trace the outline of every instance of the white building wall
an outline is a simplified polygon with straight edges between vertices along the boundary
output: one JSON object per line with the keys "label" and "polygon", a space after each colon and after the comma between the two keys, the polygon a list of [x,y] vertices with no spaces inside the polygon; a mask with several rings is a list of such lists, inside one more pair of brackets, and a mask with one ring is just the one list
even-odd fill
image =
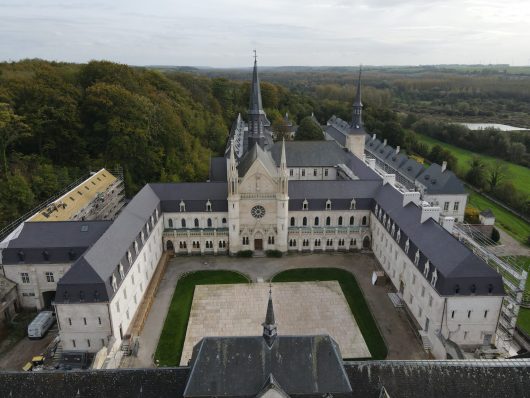
{"label": "white building wall", "polygon": [[57,320],[60,331],[61,344],[64,351],[81,351],[96,352],[101,348],[108,343],[109,339],[112,334],[109,314],[108,303],[79,303],[77,304],[57,304],[56,307]]}
{"label": "white building wall", "polygon": [[164,217],[160,217],[157,222],[145,244],[114,295],[109,305],[110,313],[111,330],[117,344],[121,344],[122,336],[127,334],[129,328],[139,306],[142,300],[148,285],[160,260],[163,251],[162,246],[162,239],[164,224]]}
{"label": "white building wall", "polygon": [[337,180],[337,170],[333,167],[290,167],[288,170],[289,180]]}
{"label": "white building wall", "polygon": [[455,217],[455,222],[463,222],[464,218],[465,210],[467,203],[467,194],[457,195],[431,195],[425,194],[423,196],[423,200],[433,205],[440,207],[440,216],[448,216]]}
{"label": "white building wall", "polygon": [[[57,264],[52,263],[48,264],[7,264],[3,266],[6,277],[17,284],[19,295],[19,301],[22,307],[29,308],[34,308],[39,310],[44,307],[44,301],[42,295],[43,292],[52,291],[56,291],[58,280],[71,268],[71,263],[67,263]],[[29,280],[29,284],[24,281],[22,275],[24,273],[28,274]],[[46,274],[49,271],[52,275],[53,281],[48,281]]]}
{"label": "white building wall", "polygon": [[[449,338],[456,343],[463,346],[476,346],[482,344],[486,335],[494,336],[503,298],[499,296],[440,296],[431,284],[403,251],[376,217],[372,213],[371,218],[373,241],[372,247],[375,256],[381,264],[385,272],[397,291],[401,292],[405,304],[422,331],[426,332],[433,343],[438,340],[437,334],[441,331],[444,338]],[[445,354],[438,352],[433,353],[439,356]]]}

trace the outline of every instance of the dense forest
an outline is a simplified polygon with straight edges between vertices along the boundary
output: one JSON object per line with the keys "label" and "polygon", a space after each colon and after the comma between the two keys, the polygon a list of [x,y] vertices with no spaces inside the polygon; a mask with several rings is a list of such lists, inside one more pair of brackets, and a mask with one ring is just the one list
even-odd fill
{"label": "dense forest", "polygon": [[[123,168],[128,196],[132,195],[148,181],[197,181],[207,179],[210,156],[222,155],[231,125],[239,112],[245,118],[250,92],[250,69],[225,71],[163,68],[138,68],[102,61],[94,61],[83,65],[30,60],[0,64],[0,220],[3,225],[17,218],[75,179],[101,167]],[[495,115],[506,115],[512,121],[524,113],[527,126],[530,112],[530,81],[517,74],[482,73],[468,82],[459,74],[446,73],[443,77],[431,71],[398,68],[397,72],[390,70],[368,70],[363,73],[364,120],[368,131],[388,139],[389,143],[438,162],[447,160],[453,170],[457,170],[457,159],[441,147],[429,151],[414,137],[416,132],[471,149],[501,157],[528,166],[529,135],[525,133],[499,136],[497,131],[488,132],[487,141],[462,127],[444,123],[437,109],[440,100],[452,104],[451,109],[458,109],[458,101],[489,100],[487,108],[497,109]],[[354,70],[309,71],[263,70],[261,87],[264,107],[275,129],[280,131],[285,113],[310,136],[313,130],[311,112],[322,124],[333,114],[349,121],[354,91]],[[517,209],[528,213],[528,198],[517,193]],[[435,116],[426,118],[422,106]],[[510,82],[504,86],[502,78]]]}

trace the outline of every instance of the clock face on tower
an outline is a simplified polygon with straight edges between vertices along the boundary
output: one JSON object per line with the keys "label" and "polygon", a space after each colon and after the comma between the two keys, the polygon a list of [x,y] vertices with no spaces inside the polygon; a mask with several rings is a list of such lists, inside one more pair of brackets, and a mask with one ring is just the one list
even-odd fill
{"label": "clock face on tower", "polygon": [[265,213],[265,209],[264,207],[260,205],[255,205],[251,210],[251,214],[254,218],[259,219],[264,217]]}

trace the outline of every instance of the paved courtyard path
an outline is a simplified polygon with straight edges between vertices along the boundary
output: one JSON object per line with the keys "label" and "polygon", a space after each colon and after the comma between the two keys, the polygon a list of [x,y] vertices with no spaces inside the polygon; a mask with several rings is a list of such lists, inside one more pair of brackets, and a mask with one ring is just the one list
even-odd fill
{"label": "paved courtyard path", "polygon": [[370,283],[373,270],[379,270],[379,266],[373,255],[364,253],[343,253],[324,254],[294,254],[279,258],[239,258],[224,256],[206,256],[176,257],[170,260],[165,274],[160,284],[157,294],[140,335],[140,346],[137,357],[129,364],[133,367],[154,367],[153,357],[177,281],[183,274],[200,270],[230,270],[242,273],[255,282],[259,280],[269,281],[275,274],[288,269],[299,268],[333,267],[344,269],[350,272],[354,275],[375,318],[388,348],[388,354],[387,359],[425,359],[426,355],[418,339],[415,334],[403,309],[394,308],[386,293],[390,291],[390,285],[384,286],[374,286]]}

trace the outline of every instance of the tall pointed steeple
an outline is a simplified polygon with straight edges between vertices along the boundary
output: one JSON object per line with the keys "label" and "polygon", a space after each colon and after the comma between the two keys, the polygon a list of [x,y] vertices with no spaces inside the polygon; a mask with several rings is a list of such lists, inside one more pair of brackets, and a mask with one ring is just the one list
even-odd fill
{"label": "tall pointed steeple", "polygon": [[288,170],[286,160],[285,138],[284,140],[283,138],[282,143],[281,154],[279,175],[280,189],[280,193],[284,195],[288,195],[288,179],[289,181]]}
{"label": "tall pointed steeple", "polygon": [[361,99],[361,75],[362,69],[360,66],[359,71],[359,76],[357,84],[357,88],[353,105],[352,120],[351,127],[355,129],[361,128],[363,123],[362,122],[362,111],[363,105]]}
{"label": "tall pointed steeple", "polygon": [[249,148],[253,146],[254,142],[263,147],[265,146],[265,127],[269,127],[270,123],[267,118],[262,106],[262,100],[258,73],[256,52],[254,49],[254,62],[253,75],[251,85],[250,103],[249,104],[248,114]]}
{"label": "tall pointed steeple", "polygon": [[229,195],[236,195],[238,192],[238,174],[237,165],[235,157],[234,144],[233,140],[231,140],[230,147],[230,155],[228,165],[228,175],[229,191]]}
{"label": "tall pointed steeple", "polygon": [[262,106],[262,100],[261,96],[260,83],[258,74],[257,63],[257,57],[256,50],[254,50],[254,61],[253,74],[251,86],[251,94],[249,107],[249,111],[255,112],[259,112],[264,113]]}
{"label": "tall pointed steeple", "polygon": [[263,336],[267,343],[270,348],[272,346],[277,335],[277,328],[275,322],[274,312],[272,300],[272,291],[270,285],[269,290],[269,297],[266,316],[265,321],[262,325],[263,327]]}

